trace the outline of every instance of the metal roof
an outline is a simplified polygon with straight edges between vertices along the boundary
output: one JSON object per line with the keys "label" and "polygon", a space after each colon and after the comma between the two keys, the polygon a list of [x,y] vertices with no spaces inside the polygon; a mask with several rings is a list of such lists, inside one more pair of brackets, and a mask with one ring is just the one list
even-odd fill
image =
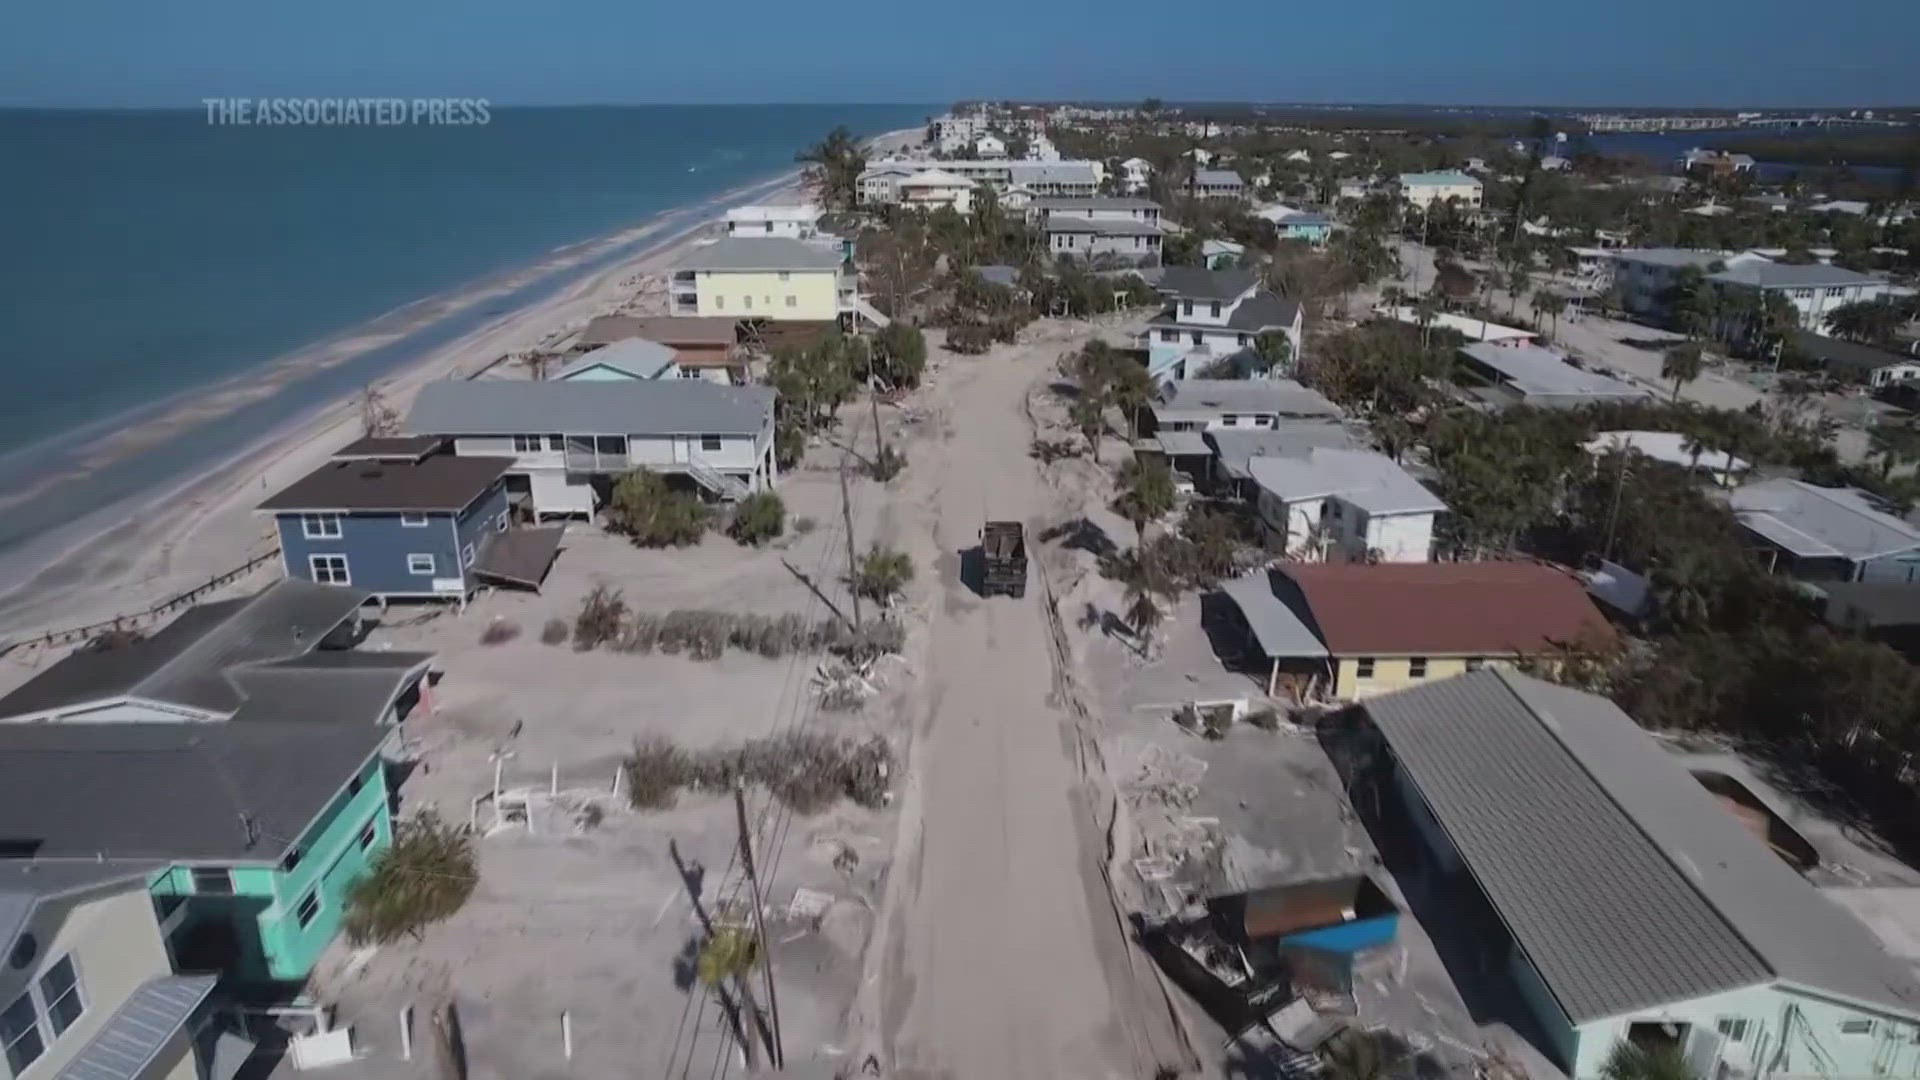
{"label": "metal roof", "polygon": [[1145,198],[1124,196],[1037,196],[1031,202],[1033,208],[1043,210],[1160,210],[1158,202]]}
{"label": "metal roof", "polygon": [[1756,259],[1733,264],[1723,271],[1709,275],[1710,280],[1730,284],[1748,285],[1763,288],[1841,286],[1886,283],[1882,279],[1840,267],[1813,263],[1803,265],[1773,262]]}
{"label": "metal roof", "polygon": [[752,271],[837,270],[844,258],[837,249],[788,237],[728,237],[692,248],[675,263],[675,269],[682,271]]}
{"label": "metal roof", "polygon": [[641,337],[675,347],[723,345],[730,346],[737,342],[737,328],[735,320],[723,317],[645,316],[606,315],[593,318],[580,333],[576,343],[581,346],[593,346],[612,343],[634,337]]}
{"label": "metal roof", "polygon": [[577,436],[598,435],[757,434],[771,418],[775,392],[767,387],[726,387],[705,380],[579,381],[446,380],[429,383],[421,389],[404,424],[409,431],[447,435],[508,435],[546,432]]}
{"label": "metal roof", "polygon": [[1162,423],[1213,418],[1228,414],[1274,414],[1293,417],[1317,416],[1338,417],[1340,409],[1320,394],[1291,379],[1273,378],[1269,379],[1193,379],[1174,381],[1163,392],[1163,399],[1152,406],[1156,419]]}
{"label": "metal roof", "polygon": [[434,436],[409,436],[393,437],[367,436],[353,441],[337,450],[330,456],[335,460],[418,460],[439,449],[443,441]]}
{"label": "metal roof", "polygon": [[1791,337],[1795,350],[1831,368],[1838,368],[1861,374],[1867,374],[1879,369],[1899,365],[1920,365],[1920,355],[1893,352],[1850,341],[1818,335],[1806,330],[1796,330]]}
{"label": "metal roof", "polygon": [[1504,671],[1489,669],[1369,700],[1365,708],[1560,1005],[1576,1023],[1774,980],[1920,1018],[1920,986],[1909,969],[1889,957],[1860,922],[1820,894],[1727,811],[1654,739],[1605,698]]}
{"label": "metal roof", "polygon": [[605,366],[638,379],[654,379],[676,362],[677,354],[672,347],[638,336],[633,336],[596,348],[577,357],[562,368],[552,377],[557,380],[565,380],[591,367]]}
{"label": "metal roof", "polygon": [[1270,658],[1316,658],[1328,656],[1328,650],[1296,610],[1275,593],[1291,591],[1291,584],[1274,570],[1260,569],[1243,576],[1222,582],[1220,589],[1238,608],[1264,654]]}
{"label": "metal roof", "polygon": [[1445,512],[1447,505],[1390,458],[1370,450],[1311,448],[1299,455],[1253,457],[1247,467],[1254,482],[1285,503],[1334,496],[1373,515]]}
{"label": "metal roof", "polygon": [[202,605],[187,610],[173,622],[145,639],[107,649],[80,648],[0,700],[0,718],[34,714],[90,703],[131,697],[218,714],[230,714],[245,704],[245,696],[228,678],[229,670],[247,664],[289,660],[306,654],[325,636],[358,611],[371,595],[364,590],[284,579],[249,597]]}
{"label": "metal roof", "polygon": [[0,835],[31,850],[35,858],[151,859],[275,863],[380,749],[392,732],[364,716],[361,723],[235,722],[58,723],[0,725]]}
{"label": "metal roof", "polygon": [[437,453],[413,460],[336,460],[328,462],[259,503],[258,509],[283,513],[298,511],[328,511],[458,512],[483,496],[515,462],[512,457],[479,457]]}
{"label": "metal roof", "polygon": [[1477,187],[1481,186],[1481,181],[1467,173],[1456,170],[1420,172],[1400,174],[1397,179],[1402,186],[1459,186],[1468,185]]}
{"label": "metal roof", "polygon": [[1245,181],[1237,172],[1230,170],[1205,169],[1197,169],[1194,174],[1194,181],[1197,186],[1245,186]]}
{"label": "metal roof", "polygon": [[1204,432],[1193,430],[1160,431],[1156,436],[1156,440],[1162,451],[1170,456],[1212,456],[1213,450],[1207,441]]}
{"label": "metal roof", "polygon": [[1215,429],[1204,433],[1213,448],[1223,472],[1238,479],[1250,479],[1249,466],[1254,457],[1303,453],[1315,447],[1358,449],[1367,446],[1364,438],[1334,419],[1282,419],[1271,428],[1253,428]]}
{"label": "metal roof", "polygon": [[1068,232],[1085,234],[1125,236],[1163,236],[1164,230],[1155,223],[1131,219],[1097,218],[1093,219],[1067,216],[1048,216],[1042,224],[1042,231],[1047,233]]}
{"label": "metal roof", "polygon": [[1651,394],[1647,390],[1596,372],[1574,367],[1559,353],[1531,344],[1499,344],[1480,342],[1462,347],[1460,352],[1495,372],[1507,386],[1529,399],[1584,403],[1591,401],[1647,398]]}
{"label": "metal roof", "polygon": [[1920,529],[1878,508],[1857,489],[1821,487],[1797,480],[1780,478],[1745,485],[1732,492],[1728,501],[1742,525],[1797,556],[1861,560],[1920,549]]}
{"label": "metal roof", "polygon": [[138,1080],[147,1075],[148,1067],[186,1025],[212,993],[219,978],[214,975],[169,975],[148,980],[133,992],[58,1075],[58,1080]]}

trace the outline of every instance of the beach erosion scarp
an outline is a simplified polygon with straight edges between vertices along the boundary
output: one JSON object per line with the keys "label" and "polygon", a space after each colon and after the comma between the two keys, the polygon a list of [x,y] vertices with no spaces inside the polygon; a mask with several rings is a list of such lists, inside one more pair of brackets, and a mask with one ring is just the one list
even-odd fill
{"label": "beach erosion scarp", "polygon": [[501,357],[554,339],[630,298],[635,276],[664,269],[730,206],[798,198],[798,173],[791,171],[664,214],[610,236],[562,248],[535,263],[397,309],[378,319],[212,386],[201,387],[0,457],[0,644],[131,614],[198,586],[272,548],[271,528],[252,507],[268,493],[320,464],[334,448],[358,434],[360,395],[375,384],[389,404],[403,410],[421,384],[437,379],[472,376]]}

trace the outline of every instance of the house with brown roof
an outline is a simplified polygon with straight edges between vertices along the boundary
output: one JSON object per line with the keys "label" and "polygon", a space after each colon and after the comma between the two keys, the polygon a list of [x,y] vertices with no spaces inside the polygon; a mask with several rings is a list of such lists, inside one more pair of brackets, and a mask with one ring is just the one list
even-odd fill
{"label": "house with brown roof", "polygon": [[1580,580],[1564,569],[1539,562],[1491,561],[1448,563],[1282,563],[1224,583],[1222,590],[1245,624],[1253,654],[1265,662],[1270,695],[1285,681],[1299,696],[1352,700],[1568,647],[1603,648],[1615,642],[1615,631],[1591,602]]}
{"label": "house with brown roof", "polygon": [[569,352],[583,354],[637,338],[672,349],[675,374],[733,385],[745,385],[751,381],[747,358],[739,348],[737,320],[729,318],[673,316],[600,315],[591,320],[575,339]]}

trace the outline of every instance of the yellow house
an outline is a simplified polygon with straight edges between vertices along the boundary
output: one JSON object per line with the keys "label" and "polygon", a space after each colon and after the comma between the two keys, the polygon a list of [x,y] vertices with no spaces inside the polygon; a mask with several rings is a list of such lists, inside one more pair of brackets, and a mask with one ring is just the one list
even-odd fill
{"label": "yellow house", "polygon": [[1615,641],[1614,631],[1587,596],[1583,584],[1565,569],[1539,562],[1499,561],[1468,563],[1283,563],[1225,583],[1221,589],[1239,612],[1266,670],[1269,695],[1351,701],[1569,646],[1604,648]]}
{"label": "yellow house", "polygon": [[843,271],[844,253],[838,244],[783,237],[730,237],[692,248],[670,274],[671,314],[681,316],[788,321],[832,322],[853,308],[853,277]]}
{"label": "yellow house", "polygon": [[173,970],[148,880],[163,866],[121,861],[23,861],[0,870],[0,1078],[124,1076],[128,1080],[198,1080],[218,1057],[244,1056],[248,1048],[236,1035],[225,1035],[211,1011],[216,977],[210,974],[176,975]]}

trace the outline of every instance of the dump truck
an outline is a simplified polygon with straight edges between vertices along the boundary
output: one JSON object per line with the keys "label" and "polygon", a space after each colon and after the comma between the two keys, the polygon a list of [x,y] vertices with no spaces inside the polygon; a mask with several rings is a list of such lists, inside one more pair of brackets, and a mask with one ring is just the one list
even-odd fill
{"label": "dump truck", "polygon": [[988,521],[981,532],[981,544],[983,556],[982,595],[989,596],[999,593],[1022,598],[1026,589],[1027,561],[1023,523],[1016,521]]}

